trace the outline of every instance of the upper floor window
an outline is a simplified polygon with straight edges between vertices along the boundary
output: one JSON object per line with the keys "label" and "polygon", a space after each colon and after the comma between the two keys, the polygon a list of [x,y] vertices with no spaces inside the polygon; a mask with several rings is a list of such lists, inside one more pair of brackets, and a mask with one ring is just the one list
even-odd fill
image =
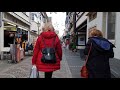
{"label": "upper floor window", "polygon": [[34,13],[31,14],[31,18],[34,22]]}
{"label": "upper floor window", "polygon": [[97,17],[97,12],[90,12],[88,16],[89,16],[89,22],[93,20]]}
{"label": "upper floor window", "polygon": [[116,17],[116,13],[114,12],[108,12],[107,23],[107,39],[114,40],[115,38],[115,23],[116,19],[115,21]]}

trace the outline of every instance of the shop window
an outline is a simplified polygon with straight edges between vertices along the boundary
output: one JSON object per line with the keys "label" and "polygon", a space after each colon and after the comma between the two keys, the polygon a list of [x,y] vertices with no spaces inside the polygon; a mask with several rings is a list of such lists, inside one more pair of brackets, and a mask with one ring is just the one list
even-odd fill
{"label": "shop window", "polygon": [[28,39],[28,31],[22,30],[22,41],[27,41]]}
{"label": "shop window", "polygon": [[16,27],[11,24],[7,22],[4,22],[4,47],[10,47],[10,44],[14,44],[15,39]]}
{"label": "shop window", "polygon": [[15,35],[15,31],[12,31],[4,30],[4,47],[10,47],[10,44],[14,44]]}
{"label": "shop window", "polygon": [[116,17],[116,13],[114,12],[108,12],[108,16],[107,21],[108,22],[107,25],[107,39],[114,40],[115,38],[115,23],[116,19],[115,21]]}
{"label": "shop window", "polygon": [[78,37],[78,45],[80,46],[81,45],[85,45],[86,43],[86,39],[85,41],[86,37],[85,39],[86,35],[84,34],[79,34]]}
{"label": "shop window", "polygon": [[90,12],[89,15],[89,22],[93,20],[97,17],[97,12]]}

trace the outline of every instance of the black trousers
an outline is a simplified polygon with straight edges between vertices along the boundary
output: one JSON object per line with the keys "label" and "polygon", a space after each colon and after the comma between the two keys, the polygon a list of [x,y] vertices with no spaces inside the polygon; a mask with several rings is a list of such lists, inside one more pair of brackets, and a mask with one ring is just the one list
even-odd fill
{"label": "black trousers", "polygon": [[52,76],[53,72],[45,72],[45,78],[52,78]]}

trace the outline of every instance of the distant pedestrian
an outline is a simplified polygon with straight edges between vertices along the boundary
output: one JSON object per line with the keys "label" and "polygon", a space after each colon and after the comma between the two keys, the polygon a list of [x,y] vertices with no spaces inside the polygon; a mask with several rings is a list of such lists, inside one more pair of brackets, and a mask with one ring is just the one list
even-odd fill
{"label": "distant pedestrian", "polygon": [[32,42],[29,47],[30,50],[33,50],[33,47]]}
{"label": "distant pedestrian", "polygon": [[[44,27],[43,31],[39,36],[37,40],[35,45],[34,52],[32,60],[32,65],[36,65],[39,72],[40,71],[45,72],[45,78],[51,78],[53,73],[53,71],[59,70],[60,68],[60,62],[62,59],[62,47],[59,39],[57,35],[54,31],[54,29],[52,25],[53,24],[46,23]],[[51,58],[55,58],[56,63],[49,63],[45,62],[45,58],[50,59],[50,60],[47,60],[49,61],[51,61],[51,59]],[[53,53],[55,57],[53,57],[51,55],[53,55]],[[52,48],[54,49],[49,49]],[[46,54],[45,56],[43,55]],[[49,56],[50,56],[51,56],[50,58]],[[47,53],[48,52],[50,53]],[[53,59],[52,60],[53,62]]]}
{"label": "distant pedestrian", "polygon": [[72,50],[72,52],[77,52],[76,45],[73,41]]}
{"label": "distant pedestrian", "polygon": [[66,39],[66,49],[69,49],[69,43],[70,45],[69,39]]}
{"label": "distant pedestrian", "polygon": [[101,31],[96,29],[94,29],[90,31],[89,34],[89,39],[86,46],[84,53],[86,55],[88,55],[88,50],[89,52],[90,47],[92,47],[90,53],[86,66],[88,70],[88,78],[111,78],[111,75],[109,62],[109,58],[113,58],[114,56],[113,48],[115,47],[112,43],[107,40],[108,39],[103,38],[103,35]]}
{"label": "distant pedestrian", "polygon": [[63,48],[66,48],[65,42],[63,42],[62,45]]}
{"label": "distant pedestrian", "polygon": [[25,51],[28,51],[29,49],[29,42],[27,42]]}

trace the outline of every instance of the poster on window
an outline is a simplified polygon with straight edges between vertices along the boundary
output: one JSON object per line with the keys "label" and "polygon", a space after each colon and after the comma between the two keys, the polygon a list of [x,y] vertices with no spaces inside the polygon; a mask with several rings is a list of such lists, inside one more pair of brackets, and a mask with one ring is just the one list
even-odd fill
{"label": "poster on window", "polygon": [[79,36],[78,37],[78,45],[85,45],[85,35],[81,35]]}

